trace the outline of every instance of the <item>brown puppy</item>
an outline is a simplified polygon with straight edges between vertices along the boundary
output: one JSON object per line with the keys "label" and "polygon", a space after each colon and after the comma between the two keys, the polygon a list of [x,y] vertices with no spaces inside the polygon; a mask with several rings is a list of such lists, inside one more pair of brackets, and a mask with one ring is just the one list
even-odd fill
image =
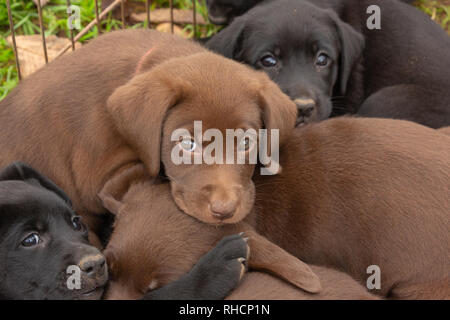
{"label": "brown puppy", "polygon": [[[148,291],[170,283],[189,271],[199,258],[223,236],[243,231],[250,237],[249,243],[251,251],[247,265],[260,269],[259,260],[262,252],[258,246],[260,242],[253,240],[259,236],[244,222],[232,225],[212,226],[201,222],[185,214],[177,208],[170,194],[170,189],[167,183],[155,184],[151,182],[142,166],[138,165],[123,173],[122,177],[111,181],[106,185],[103,194],[113,193],[108,197],[115,197],[120,204],[116,213],[115,228],[105,253],[111,270],[111,279],[107,299],[137,299]],[[374,299],[362,286],[345,274],[325,268],[311,267],[318,272],[324,282],[324,289],[318,294],[308,293],[276,278],[262,273],[253,272],[243,283],[243,287],[232,294],[231,299]],[[278,250],[274,246],[265,248],[264,259],[276,264],[303,268],[299,261],[288,255],[281,256],[277,255]],[[317,277],[312,273],[302,275],[305,282],[314,283]],[[131,182],[127,192],[121,186],[127,180]],[[272,271],[269,264],[267,271]]]}
{"label": "brown puppy", "polygon": [[258,219],[257,231],[299,258],[309,263],[330,266],[344,271],[365,284],[369,276],[367,268],[372,265],[379,266],[381,273],[381,290],[375,290],[381,296],[400,299],[425,298],[450,299],[450,137],[432,129],[406,121],[371,119],[338,118],[296,129],[291,139],[281,151],[280,163],[284,170],[278,176],[254,177],[257,191],[255,209]]}
{"label": "brown puppy", "polygon": [[[251,210],[254,198],[254,187],[251,179],[254,169],[253,165],[235,165],[216,167],[206,174],[204,165],[191,166],[190,171],[177,169],[172,163],[169,152],[180,141],[170,142],[172,131],[176,128],[192,125],[193,120],[204,120],[203,128],[258,128],[280,129],[280,142],[284,140],[295,124],[295,105],[263,74],[209,52],[193,42],[151,30],[127,30],[103,35],[82,48],[58,59],[25,80],[5,99],[0,102],[0,167],[17,160],[31,164],[67,191],[77,212],[84,216],[90,230],[98,232],[99,216],[106,211],[97,196],[106,181],[139,160],[143,162],[151,176],[159,175],[162,143],[166,174],[172,179],[175,199],[186,212],[208,222],[220,222],[226,218],[230,222],[240,221]],[[114,210],[114,201],[106,201],[108,209]]]}

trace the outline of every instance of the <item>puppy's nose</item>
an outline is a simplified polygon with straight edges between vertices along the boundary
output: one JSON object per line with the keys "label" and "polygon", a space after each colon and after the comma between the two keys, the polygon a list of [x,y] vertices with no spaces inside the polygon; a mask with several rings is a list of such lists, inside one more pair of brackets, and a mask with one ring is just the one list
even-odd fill
{"label": "puppy's nose", "polygon": [[214,218],[215,218],[222,221],[232,217],[237,209],[237,205],[238,205],[237,201],[227,201],[219,200],[217,201],[212,201],[210,204],[210,208]]}
{"label": "puppy's nose", "polygon": [[298,98],[300,99],[295,99],[294,102],[296,103],[298,111],[298,116],[301,117],[307,117],[311,116],[316,106],[316,104],[314,100],[309,98]]}
{"label": "puppy's nose", "polygon": [[86,274],[88,277],[93,278],[97,278],[101,277],[105,274],[106,270],[106,261],[105,257],[101,254],[95,254],[97,255],[92,255],[86,256],[82,258],[78,265],[82,272]]}

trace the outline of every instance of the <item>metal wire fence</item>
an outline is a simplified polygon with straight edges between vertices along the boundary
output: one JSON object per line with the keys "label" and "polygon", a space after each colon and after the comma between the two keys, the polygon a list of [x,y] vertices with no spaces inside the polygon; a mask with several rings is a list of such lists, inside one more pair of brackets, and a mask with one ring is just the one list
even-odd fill
{"label": "metal wire fence", "polygon": [[[69,30],[70,38],[70,43],[59,52],[57,56],[59,56],[70,50],[75,50],[75,43],[81,39],[90,29],[96,25],[100,35],[101,31],[101,21],[109,13],[120,6],[120,13],[122,24],[122,28],[126,28],[125,13],[125,2],[128,0],[115,0],[107,7],[100,11],[99,0],[93,0],[95,3],[95,18],[91,21],[81,30],[80,30],[75,37],[73,28]],[[20,64],[18,54],[18,49],[15,34],[15,27],[11,10],[10,0],[6,0],[6,2],[8,17],[16,66],[19,81],[23,78],[20,69]],[[36,2],[39,21],[40,34],[42,41],[43,55],[46,63],[49,62],[45,32],[45,27],[43,21],[43,16],[41,2],[42,1],[38,0]],[[197,0],[192,0],[193,10],[193,33],[195,38],[197,31]],[[149,29],[151,26],[151,0],[145,0],[146,20],[146,24]],[[174,26],[175,22],[174,17],[174,0],[169,0],[170,16],[170,27],[171,33],[174,33]],[[71,1],[67,0],[67,7],[71,7]]]}

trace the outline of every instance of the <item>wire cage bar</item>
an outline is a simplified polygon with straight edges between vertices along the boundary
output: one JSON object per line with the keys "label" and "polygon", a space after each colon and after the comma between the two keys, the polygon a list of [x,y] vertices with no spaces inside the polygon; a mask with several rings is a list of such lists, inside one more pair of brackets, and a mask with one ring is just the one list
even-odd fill
{"label": "wire cage bar", "polygon": [[[75,35],[73,28],[68,29],[69,35],[70,43],[61,50],[56,56],[59,57],[70,49],[73,51],[75,50],[75,43],[81,39],[84,35],[88,33],[93,26],[97,25],[98,34],[102,33],[101,23],[102,19],[109,13],[120,5],[120,10],[121,24],[122,29],[126,29],[126,11],[125,2],[128,0],[115,0],[101,12],[98,0],[93,0],[95,3],[95,18],[91,21],[81,30]],[[22,80],[18,50],[16,39],[16,33],[13,16],[11,10],[10,0],[6,0],[7,11],[15,61],[19,81]],[[41,0],[37,0],[36,3],[44,58],[46,65],[49,61],[43,15],[43,10]],[[145,0],[145,9],[146,15],[145,24],[147,28],[151,28],[151,12],[152,0]],[[197,37],[197,0],[192,0],[193,18],[193,38]],[[175,22],[174,15],[174,0],[169,0],[170,20],[170,31],[173,35]],[[71,5],[71,0],[67,0],[66,2],[68,9]]]}

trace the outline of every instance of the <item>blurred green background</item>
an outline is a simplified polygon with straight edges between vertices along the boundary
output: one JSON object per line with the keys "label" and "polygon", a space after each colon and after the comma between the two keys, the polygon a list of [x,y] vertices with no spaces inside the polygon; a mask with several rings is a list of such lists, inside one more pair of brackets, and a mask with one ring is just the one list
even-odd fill
{"label": "blurred green background", "polygon": [[[0,100],[4,98],[18,83],[13,51],[6,39],[10,34],[6,5],[6,1],[2,0],[0,4]],[[11,0],[11,6],[13,18],[17,35],[28,35],[39,34],[39,25],[36,5],[30,0]],[[53,35],[69,37],[67,26],[66,0],[51,0],[43,9],[43,18],[46,36]],[[415,5],[426,13],[450,34],[450,0],[416,0]],[[91,0],[72,0],[71,3],[81,7],[81,23],[82,27],[95,18],[95,2]],[[122,28],[122,21],[110,13],[107,18],[103,20],[101,28],[105,32]],[[197,29],[197,36],[210,36],[219,29],[215,26],[208,24]],[[173,0],[175,8],[186,9],[192,9],[192,0]],[[207,11],[205,5],[205,0],[197,0],[197,11],[207,20]],[[152,9],[169,7],[169,0],[152,0]],[[98,31],[95,25],[86,35],[81,38],[81,43],[98,36]],[[134,0],[130,2],[135,10],[145,10],[144,0]],[[193,36],[193,26],[188,24],[183,27],[189,35]],[[145,23],[137,23],[132,25],[127,25],[127,28],[145,27]]]}

